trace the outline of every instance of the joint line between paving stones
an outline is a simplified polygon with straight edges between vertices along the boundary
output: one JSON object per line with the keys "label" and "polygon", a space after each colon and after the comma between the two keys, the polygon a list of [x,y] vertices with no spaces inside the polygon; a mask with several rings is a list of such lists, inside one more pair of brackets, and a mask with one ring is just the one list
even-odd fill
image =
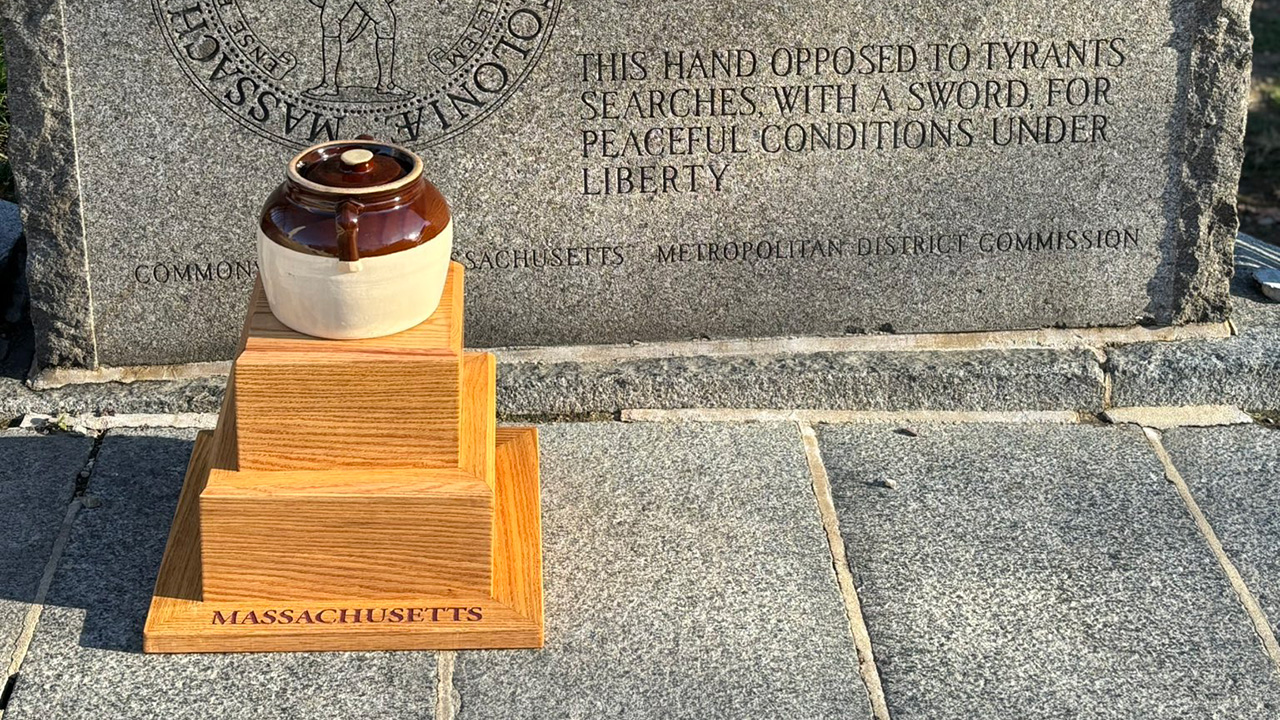
{"label": "joint line between paving stones", "polygon": [[1114,378],[1113,374],[1109,369],[1108,361],[1109,359],[1105,349],[1101,348],[1097,351],[1100,356],[1098,359],[1100,370],[1102,374],[1102,408],[1105,410],[1111,408],[1113,400]]}
{"label": "joint line between paving stones", "polygon": [[1258,601],[1227,554],[1216,533],[1199,507],[1183,477],[1177,469],[1162,442],[1160,433],[1152,428],[1143,428],[1144,433],[1163,467],[1167,479],[1174,485],[1197,526],[1209,545],[1251,621],[1263,645],[1264,651],[1280,671],[1280,644]]}
{"label": "joint line between paving stones", "polygon": [[437,657],[437,681],[434,720],[454,720],[457,708],[454,698],[453,677],[454,666],[456,661],[456,651],[441,651]]}
{"label": "joint line between paving stones", "polygon": [[[53,578],[70,537],[75,519],[81,506],[80,497],[72,499],[66,511],[62,525],[47,562],[36,593],[24,618],[22,628],[9,663],[6,679],[13,679],[17,677],[30,646],[43,611],[47,596],[52,584]],[[4,716],[6,708],[0,708],[0,720]]]}
{"label": "joint line between paving stones", "polygon": [[889,713],[870,638],[864,619],[852,574],[848,562],[831,491],[829,479],[813,427],[803,420],[795,420],[800,432],[812,481],[812,490],[816,499],[820,517],[827,539],[838,586],[859,660],[859,672],[863,680],[875,720],[890,720]]}
{"label": "joint line between paving stones", "polygon": [[677,409],[623,409],[619,419],[625,422],[799,422],[807,425],[818,424],[897,424],[930,423],[949,424],[986,423],[1078,424],[1083,421],[1081,413],[1073,410],[956,411],[934,410],[803,410],[712,408],[681,408]]}
{"label": "joint line between paving stones", "polygon": [[[84,497],[93,468],[105,437],[105,432],[96,436],[84,465],[77,472],[74,482],[72,496],[58,535],[52,548],[35,595],[24,617],[23,624],[7,669],[5,687],[8,691],[16,680],[43,612],[44,606],[56,571],[69,540],[78,512],[84,505]],[[0,705],[0,720],[4,717],[6,707]]]}
{"label": "joint line between paving stones", "polygon": [[96,434],[85,463],[77,475],[73,498],[81,500],[81,505],[85,504],[84,499],[87,493],[90,479],[106,436],[106,431]]}
{"label": "joint line between paving stones", "polygon": [[146,413],[107,415],[80,414],[71,416],[65,415],[52,415],[40,413],[27,413],[19,419],[18,427],[25,428],[40,429],[61,424],[85,433],[106,431],[125,428],[181,428],[214,429],[219,417],[217,413],[179,413],[157,414]]}

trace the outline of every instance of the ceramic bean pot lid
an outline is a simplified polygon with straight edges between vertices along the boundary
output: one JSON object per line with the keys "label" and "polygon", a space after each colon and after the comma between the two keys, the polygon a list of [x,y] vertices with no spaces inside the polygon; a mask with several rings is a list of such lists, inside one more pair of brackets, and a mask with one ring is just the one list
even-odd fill
{"label": "ceramic bean pot lid", "polygon": [[376,194],[401,189],[422,176],[422,162],[416,155],[395,146],[368,141],[348,141],[317,146],[302,152],[291,161],[288,168],[289,179],[301,186],[315,192],[354,196]]}

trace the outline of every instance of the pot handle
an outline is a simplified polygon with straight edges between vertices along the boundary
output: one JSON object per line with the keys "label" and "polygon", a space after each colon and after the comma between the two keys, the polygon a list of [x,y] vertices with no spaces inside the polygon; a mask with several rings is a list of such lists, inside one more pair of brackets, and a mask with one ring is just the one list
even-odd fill
{"label": "pot handle", "polygon": [[339,204],[336,220],[338,259],[344,262],[356,262],[360,260],[357,238],[358,238],[358,214],[362,207],[357,201],[348,200]]}

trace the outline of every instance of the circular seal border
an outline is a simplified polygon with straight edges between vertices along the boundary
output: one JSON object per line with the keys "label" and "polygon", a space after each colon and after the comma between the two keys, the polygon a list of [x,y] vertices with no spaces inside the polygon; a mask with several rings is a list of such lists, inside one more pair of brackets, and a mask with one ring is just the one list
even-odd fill
{"label": "circular seal border", "polygon": [[[483,122],[504,106],[520,88],[540,62],[544,53],[551,44],[564,0],[552,0],[553,6],[548,9],[546,30],[542,39],[533,49],[521,72],[513,80],[509,89],[479,111],[451,129],[422,142],[405,142],[393,139],[394,143],[413,150],[423,150],[431,148],[464,134]],[[150,0],[158,31],[162,35],[173,59],[178,63],[189,82],[205,96],[207,100],[222,112],[253,133],[276,144],[301,150],[317,144],[313,142],[296,141],[269,131],[228,107],[195,73],[175,41],[175,35],[169,28],[168,12],[163,6],[167,0]],[[469,61],[463,69],[470,70],[475,63]],[[195,0],[195,4],[204,5],[210,0]],[[511,6],[510,0],[500,0],[502,5]],[[401,100],[408,106],[412,106],[411,100]],[[425,108],[425,102],[416,107]],[[260,82],[265,80],[255,76]]]}

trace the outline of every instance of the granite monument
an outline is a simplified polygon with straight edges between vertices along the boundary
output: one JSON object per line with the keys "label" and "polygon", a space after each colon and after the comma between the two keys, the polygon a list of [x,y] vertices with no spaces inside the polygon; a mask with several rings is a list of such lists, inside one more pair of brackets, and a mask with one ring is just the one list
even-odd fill
{"label": "granite monument", "polygon": [[451,201],[457,228],[454,256],[468,270],[468,342],[475,346],[605,343],[645,340],[1181,323],[1225,318],[1250,56],[1248,4],[1242,0],[1128,0],[1083,4],[1058,0],[959,0],[942,4],[748,0],[650,5],[582,0],[10,0],[3,10],[13,118],[12,150],[30,246],[31,292],[42,368],[163,364],[230,358],[254,272],[254,218],[286,159],[309,144],[367,133],[422,153],[427,175]]}

